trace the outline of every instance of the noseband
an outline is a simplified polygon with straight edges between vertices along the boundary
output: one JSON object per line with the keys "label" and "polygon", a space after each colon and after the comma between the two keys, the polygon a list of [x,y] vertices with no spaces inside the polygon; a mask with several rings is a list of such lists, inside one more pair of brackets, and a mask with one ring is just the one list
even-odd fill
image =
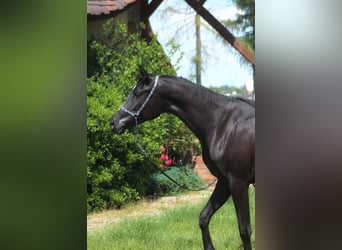
{"label": "noseband", "polygon": [[140,114],[145,107],[148,102],[152,96],[157,86],[158,82],[158,76],[156,76],[154,82],[154,84],[150,92],[142,105],[138,110],[139,111],[131,111],[124,107],[124,105],[119,108],[121,109],[125,112],[132,116],[135,120],[136,127],[138,124],[138,118]]}

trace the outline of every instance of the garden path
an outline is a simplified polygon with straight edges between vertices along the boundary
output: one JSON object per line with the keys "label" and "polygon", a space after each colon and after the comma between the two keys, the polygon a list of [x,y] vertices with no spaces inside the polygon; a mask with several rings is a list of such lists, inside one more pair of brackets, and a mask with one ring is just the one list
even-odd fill
{"label": "garden path", "polygon": [[202,201],[207,200],[212,192],[212,188],[201,191],[194,192],[189,192],[184,194],[173,196],[167,196],[154,200],[147,200],[145,199],[132,204],[130,204],[123,208],[118,210],[119,209],[110,210],[102,212],[89,214],[87,217],[87,232],[90,233],[110,224],[117,223],[123,220],[123,219],[147,215],[156,215],[160,214],[164,210],[178,206],[189,204],[194,204]]}

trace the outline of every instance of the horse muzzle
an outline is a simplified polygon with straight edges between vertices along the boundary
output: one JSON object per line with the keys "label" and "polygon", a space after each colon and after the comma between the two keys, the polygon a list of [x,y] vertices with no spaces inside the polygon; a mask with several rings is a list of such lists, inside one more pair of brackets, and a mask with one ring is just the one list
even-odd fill
{"label": "horse muzzle", "polygon": [[111,120],[110,123],[110,127],[113,132],[118,134],[122,134],[128,127],[130,122],[131,122],[132,118],[128,116],[119,119],[114,116]]}
{"label": "horse muzzle", "polygon": [[110,122],[110,127],[113,132],[118,134],[122,134],[124,132],[125,128],[125,124],[124,122],[119,120],[118,122],[115,118],[112,118]]}

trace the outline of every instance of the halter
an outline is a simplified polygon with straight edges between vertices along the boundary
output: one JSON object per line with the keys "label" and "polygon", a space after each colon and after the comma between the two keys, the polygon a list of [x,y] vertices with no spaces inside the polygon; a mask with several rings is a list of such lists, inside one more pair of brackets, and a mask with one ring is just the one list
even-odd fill
{"label": "halter", "polygon": [[138,123],[138,118],[140,114],[145,107],[148,102],[152,96],[157,86],[158,82],[158,76],[156,76],[154,82],[154,84],[150,92],[142,105],[138,110],[139,111],[131,111],[124,107],[124,105],[123,105],[119,108],[121,109],[130,115],[135,119],[135,124],[137,127]]}

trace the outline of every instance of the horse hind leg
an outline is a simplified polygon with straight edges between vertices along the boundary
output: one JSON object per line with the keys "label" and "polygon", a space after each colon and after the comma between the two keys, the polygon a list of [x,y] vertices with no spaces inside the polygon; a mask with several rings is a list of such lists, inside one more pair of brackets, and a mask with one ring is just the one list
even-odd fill
{"label": "horse hind leg", "polygon": [[228,184],[219,180],[218,181],[214,190],[208,202],[203,209],[200,214],[199,224],[201,229],[202,235],[203,245],[205,250],[213,250],[214,248],[211,239],[209,231],[209,223],[211,218],[214,214],[227,200],[230,196],[230,192]]}
{"label": "horse hind leg", "polygon": [[250,250],[252,249],[251,244],[251,236],[250,215],[249,206],[248,187],[249,187],[248,183],[246,183],[242,181],[237,179],[233,179],[230,183],[230,187],[232,194],[234,204],[238,220],[239,231],[242,242],[243,242],[244,250]]}

